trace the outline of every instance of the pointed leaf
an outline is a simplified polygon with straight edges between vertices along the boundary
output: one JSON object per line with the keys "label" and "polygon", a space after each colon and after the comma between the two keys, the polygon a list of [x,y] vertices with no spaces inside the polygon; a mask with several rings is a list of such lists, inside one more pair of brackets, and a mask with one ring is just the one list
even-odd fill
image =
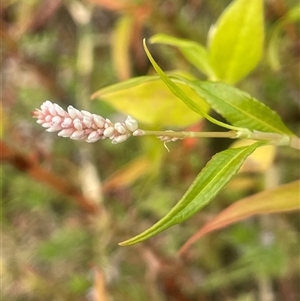
{"label": "pointed leaf", "polygon": [[95,92],[91,95],[91,99],[101,98],[101,97],[114,92],[118,92],[127,89],[133,88],[138,85],[146,82],[153,81],[159,79],[159,76],[142,76],[138,77],[132,78],[122,82],[105,87]]}
{"label": "pointed leaf", "polygon": [[185,79],[181,79],[189,83],[195,90],[211,107],[228,121],[235,126],[247,128],[251,130],[284,134],[293,135],[291,131],[285,126],[278,115],[263,103],[252,97],[247,93],[224,83],[218,82],[201,82],[203,81],[192,82]]}
{"label": "pointed leaf", "polygon": [[296,210],[300,210],[299,196],[300,180],[283,185],[271,190],[267,190],[245,198],[233,204],[219,214],[205,225],[186,242],[178,253],[182,254],[194,243],[204,235],[211,232],[225,227],[240,220],[242,220],[254,215],[261,214],[275,213],[279,212]]}
{"label": "pointed leaf", "polygon": [[182,198],[171,210],[167,215],[147,230],[140,234],[124,242],[120,243],[120,245],[131,245],[148,239],[170,227],[186,220],[196,213],[202,208],[209,203],[230,180],[235,175],[246,158],[258,147],[263,143],[258,142],[249,146],[238,148],[228,149],[213,156],[204,169],[199,174],[193,183]]}
{"label": "pointed leaf", "polygon": [[213,70],[210,64],[207,51],[205,47],[198,43],[193,41],[175,38],[166,34],[158,34],[151,37],[150,42],[152,43],[156,43],[169,45],[177,47],[186,59],[197,68],[206,75],[212,80],[216,78]]}
{"label": "pointed leaf", "polygon": [[213,36],[211,37],[209,51],[211,63],[219,79],[228,83],[235,83],[247,75],[251,70],[255,68],[261,58],[263,51],[264,30],[263,21],[263,0],[234,0],[227,8],[220,17],[215,26]]}
{"label": "pointed leaf", "polygon": [[[92,96],[92,98],[99,98],[113,106],[118,110],[126,114],[131,115],[140,122],[154,125],[162,127],[165,126],[187,126],[197,122],[203,118],[192,111],[187,109],[184,103],[177,98],[173,93],[171,93],[159,76],[144,76],[142,77],[134,78],[102,89],[96,92]],[[198,102],[201,106],[203,111],[207,112],[209,108],[208,104],[200,98],[194,90],[187,86],[179,83],[179,85],[184,93]]]}
{"label": "pointed leaf", "polygon": [[196,102],[189,97],[184,91],[169,78],[158,65],[155,61],[148,49],[146,45],[145,38],[143,41],[145,51],[149,59],[155,70],[166,85],[172,93],[180,99],[193,111],[199,114],[211,122],[215,124],[223,127],[229,129],[235,130],[239,130],[239,129],[233,126],[224,123],[219,121],[207,114],[201,103]]}
{"label": "pointed leaf", "polygon": [[[272,145],[265,145],[257,149],[249,156],[247,158],[241,167],[239,171],[240,172],[255,173],[261,173],[265,172],[271,167],[274,162],[274,161],[276,154],[276,146]],[[239,147],[249,145],[255,142],[253,140],[245,139],[238,139],[229,147]]]}

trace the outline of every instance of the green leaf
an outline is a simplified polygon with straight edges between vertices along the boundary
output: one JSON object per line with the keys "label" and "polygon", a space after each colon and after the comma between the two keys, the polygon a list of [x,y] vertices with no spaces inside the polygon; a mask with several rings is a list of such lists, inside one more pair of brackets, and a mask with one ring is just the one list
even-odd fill
{"label": "green leaf", "polygon": [[233,125],[239,127],[243,127],[252,130],[292,135],[293,134],[283,123],[278,115],[263,103],[252,97],[249,94],[227,84],[219,82],[213,82],[191,81],[181,78],[181,79],[194,88],[197,93],[217,112]]}
{"label": "green leaf", "polygon": [[233,126],[224,123],[219,121],[207,114],[203,107],[203,105],[198,103],[193,100],[177,85],[168,77],[158,65],[155,61],[148,49],[146,45],[145,38],[143,41],[145,51],[149,59],[155,70],[166,85],[173,94],[179,98],[193,111],[199,114],[211,122],[222,127],[233,130],[239,130],[239,129]]}
{"label": "green leaf", "polygon": [[[171,93],[159,76],[144,76],[142,77],[134,78],[105,88],[93,93],[92,98],[98,98],[108,103],[118,110],[126,114],[131,115],[140,122],[162,127],[167,126],[187,126],[197,122],[203,118],[194,112],[187,109],[184,103],[177,98],[173,93]],[[195,92],[195,91],[186,85],[178,83],[184,93],[195,100],[200,104],[204,112],[207,112],[209,108],[208,104],[199,97]]]}
{"label": "green leaf", "polygon": [[197,68],[206,75],[212,80],[216,78],[213,70],[210,64],[207,51],[205,47],[198,43],[193,41],[175,38],[166,34],[156,34],[150,38],[150,43],[156,43],[169,45],[177,47],[186,59]]}
{"label": "green leaf", "polygon": [[244,77],[249,74],[250,71],[254,69],[262,57],[264,36],[263,15],[263,0],[234,0],[227,8],[220,17],[213,29],[213,34],[210,41],[209,53],[211,64],[219,80],[229,83],[236,83]]}
{"label": "green leaf", "polygon": [[110,93],[117,92],[121,91],[126,89],[133,88],[138,85],[149,81],[153,81],[158,79],[160,77],[156,76],[142,76],[138,77],[132,78],[122,82],[108,86],[99,90],[95,92],[91,95],[91,99],[100,98],[105,95]]}
{"label": "green leaf", "polygon": [[120,245],[131,245],[148,239],[170,227],[186,220],[196,213],[211,201],[230,180],[237,172],[246,158],[258,147],[263,144],[260,141],[249,146],[238,148],[228,149],[213,156],[206,166],[198,175],[193,183],[182,198],[171,210],[167,215],[147,230],[140,234],[124,242],[120,243]]}
{"label": "green leaf", "polygon": [[212,220],[207,223],[186,242],[182,247],[179,252],[181,255],[195,242],[208,233],[226,227],[231,224],[258,214],[263,214],[276,213],[280,212],[298,210],[300,209],[299,196],[299,190],[300,180],[291,183],[282,185],[271,190],[267,190],[245,198],[239,201],[234,203],[212,219]]}

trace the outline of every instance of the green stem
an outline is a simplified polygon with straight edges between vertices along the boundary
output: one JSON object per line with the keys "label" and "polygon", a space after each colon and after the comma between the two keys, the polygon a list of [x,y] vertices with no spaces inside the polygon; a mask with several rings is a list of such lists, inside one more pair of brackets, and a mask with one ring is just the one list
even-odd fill
{"label": "green stem", "polygon": [[186,138],[228,138],[235,139],[239,138],[244,139],[249,139],[259,141],[266,141],[270,144],[273,144],[277,146],[288,146],[300,150],[300,140],[298,137],[275,133],[255,131],[252,132],[244,128],[242,131],[215,132],[202,132],[180,131],[151,131],[138,129],[139,133],[134,134],[134,136],[151,135],[157,136],[183,139]]}
{"label": "green stem", "polygon": [[178,132],[172,131],[149,131],[143,130],[143,135],[165,136],[170,137],[175,137],[183,139],[186,138],[236,138],[237,136],[237,132],[233,131],[225,132],[198,132],[182,131]]}
{"label": "green stem", "polygon": [[192,110],[196,112],[211,122],[219,126],[230,130],[237,131],[241,130],[242,129],[228,124],[227,124],[215,119],[208,114],[196,103],[185,94],[163,71],[155,61],[147,47],[146,43],[146,39],[143,39],[143,43],[144,49],[148,58],[156,71],[160,77],[165,83],[169,89],[175,96],[179,98]]}
{"label": "green stem", "polygon": [[263,132],[258,131],[254,131],[250,133],[250,135],[246,138],[256,140],[263,140],[268,141],[273,144],[277,146],[287,146],[300,150],[300,140],[298,137],[275,133]]}

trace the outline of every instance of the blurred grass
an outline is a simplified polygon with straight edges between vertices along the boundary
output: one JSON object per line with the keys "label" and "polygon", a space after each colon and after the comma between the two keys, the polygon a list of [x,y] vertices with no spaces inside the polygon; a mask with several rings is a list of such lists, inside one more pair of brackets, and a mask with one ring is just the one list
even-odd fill
{"label": "blurred grass", "polygon": [[[131,185],[107,191],[92,201],[101,208],[100,214],[88,214],[72,199],[31,177],[26,165],[16,170],[13,159],[8,156],[1,167],[2,221],[2,258],[3,296],[5,300],[107,300],[108,296],[114,300],[261,300],[266,290],[276,300],[293,301],[299,299],[299,216],[295,214],[273,215],[267,225],[256,218],[242,222],[204,238],[192,248],[184,261],[177,260],[176,253],[182,244],[212,216],[240,197],[261,190],[263,175],[243,174],[248,181],[246,187],[233,183],[230,189],[224,191],[211,205],[184,224],[174,227],[142,245],[128,248],[117,247],[117,243],[143,230],[158,220],[179,199],[208,159],[221,147],[218,142],[201,140],[190,146],[180,142],[170,145],[171,153],[158,150],[158,144],[143,137],[138,141],[133,138],[121,145],[111,145],[109,141],[101,141],[88,147],[83,143],[60,138],[45,132],[31,118],[30,113],[46,99],[51,99],[66,108],[70,103],[82,109],[88,106],[101,115],[112,117],[117,114],[112,107],[100,102],[89,103],[88,96],[100,88],[118,81],[118,67],[112,59],[112,40],[117,20],[123,16],[130,16],[137,23],[135,37],[147,37],[160,32],[204,42],[209,28],[230,1],[128,1],[130,8],[113,1],[5,1],[1,8],[2,35],[1,65],[2,71],[2,111],[3,141],[13,150],[19,151],[35,164],[64,179],[81,190],[83,184],[78,175],[86,158],[91,161],[98,174],[96,181],[99,185],[137,156],[150,153],[158,168],[155,172],[143,175]],[[299,28],[292,25],[292,29],[285,30],[279,50],[282,56],[282,69],[275,73],[264,63],[248,78],[239,86],[264,101],[279,113],[292,130],[299,133],[299,62],[299,49],[291,30],[299,37]],[[279,181],[284,183],[299,178],[299,155],[287,149],[279,149],[276,162]],[[136,54],[142,52],[142,39],[134,38],[129,42],[130,76],[149,74],[150,68],[145,56]],[[166,69],[192,69],[174,49],[156,46],[151,48],[161,66]],[[85,38],[90,33],[93,50],[92,66],[88,73],[78,69],[78,46]],[[274,23],[295,1],[276,0],[266,5],[266,27],[268,32]],[[261,240],[266,232],[271,238],[266,245]],[[104,274],[105,282],[101,283],[95,271]],[[82,86],[86,96],[82,100]],[[86,156],[80,151],[87,148]],[[90,17],[85,23],[85,14]],[[120,56],[124,49],[118,49]]]}

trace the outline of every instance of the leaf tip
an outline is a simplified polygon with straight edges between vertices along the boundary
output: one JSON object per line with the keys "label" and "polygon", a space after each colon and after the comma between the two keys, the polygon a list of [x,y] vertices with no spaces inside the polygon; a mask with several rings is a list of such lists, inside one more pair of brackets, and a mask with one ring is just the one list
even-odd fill
{"label": "leaf tip", "polygon": [[94,92],[90,97],[91,100],[93,100],[97,97],[98,93],[99,92]]}
{"label": "leaf tip", "polygon": [[118,245],[123,247],[135,244],[137,242],[132,242],[131,239],[129,239],[118,243]]}

